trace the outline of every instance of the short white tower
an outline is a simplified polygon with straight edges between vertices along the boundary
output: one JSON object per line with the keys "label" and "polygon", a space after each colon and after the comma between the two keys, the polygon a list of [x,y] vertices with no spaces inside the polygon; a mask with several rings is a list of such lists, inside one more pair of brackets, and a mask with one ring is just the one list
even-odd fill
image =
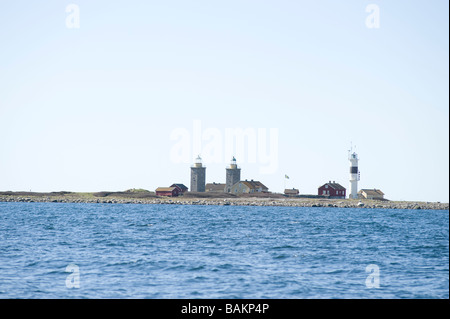
{"label": "short white tower", "polygon": [[352,149],[351,149],[348,156],[350,163],[350,187],[349,198],[354,199],[358,198],[358,185],[357,185],[360,178],[359,176],[358,163],[358,156],[356,152],[352,152]]}

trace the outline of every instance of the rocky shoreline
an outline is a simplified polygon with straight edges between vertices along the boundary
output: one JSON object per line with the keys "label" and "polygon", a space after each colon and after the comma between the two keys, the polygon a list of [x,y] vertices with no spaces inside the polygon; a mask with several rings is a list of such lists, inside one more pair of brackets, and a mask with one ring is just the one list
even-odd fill
{"label": "rocky shoreline", "polygon": [[242,198],[185,198],[181,197],[175,198],[160,197],[148,198],[134,198],[112,197],[102,198],[75,196],[49,196],[45,197],[33,196],[0,195],[0,202],[17,202],[40,203],[44,202],[63,203],[89,203],[112,204],[155,204],[178,205],[210,205],[233,206],[269,206],[292,207],[328,207],[351,208],[395,209],[414,209],[437,210],[449,210],[449,203],[429,202],[397,201],[360,200],[340,199],[291,198],[254,198],[250,197]]}

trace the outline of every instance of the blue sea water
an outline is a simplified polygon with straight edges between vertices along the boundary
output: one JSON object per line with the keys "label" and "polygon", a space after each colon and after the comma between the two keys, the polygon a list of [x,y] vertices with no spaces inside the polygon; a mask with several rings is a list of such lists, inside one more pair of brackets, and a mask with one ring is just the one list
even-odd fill
{"label": "blue sea water", "polygon": [[[35,203],[0,203],[0,298],[273,298],[290,299],[313,298],[449,298],[449,211],[413,210],[270,207],[91,204]],[[376,268],[366,269],[369,264]]]}

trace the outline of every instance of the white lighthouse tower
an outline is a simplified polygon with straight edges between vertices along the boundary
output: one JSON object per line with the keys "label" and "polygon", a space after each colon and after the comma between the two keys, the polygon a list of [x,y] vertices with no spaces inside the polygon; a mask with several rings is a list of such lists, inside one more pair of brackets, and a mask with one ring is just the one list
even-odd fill
{"label": "white lighthouse tower", "polygon": [[358,157],[357,153],[352,151],[352,149],[351,149],[348,156],[350,163],[350,189],[349,198],[354,199],[358,198],[358,187],[357,185],[360,178],[359,176],[358,163]]}

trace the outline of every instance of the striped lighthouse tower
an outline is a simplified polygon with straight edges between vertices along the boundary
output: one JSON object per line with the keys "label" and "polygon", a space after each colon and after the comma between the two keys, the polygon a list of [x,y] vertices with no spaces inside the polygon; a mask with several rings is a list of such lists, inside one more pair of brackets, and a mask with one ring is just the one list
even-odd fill
{"label": "striped lighthouse tower", "polygon": [[349,198],[354,199],[358,198],[358,185],[357,185],[360,178],[359,174],[358,165],[358,156],[356,152],[352,152],[352,149],[351,149],[348,156],[350,163],[350,187]]}

